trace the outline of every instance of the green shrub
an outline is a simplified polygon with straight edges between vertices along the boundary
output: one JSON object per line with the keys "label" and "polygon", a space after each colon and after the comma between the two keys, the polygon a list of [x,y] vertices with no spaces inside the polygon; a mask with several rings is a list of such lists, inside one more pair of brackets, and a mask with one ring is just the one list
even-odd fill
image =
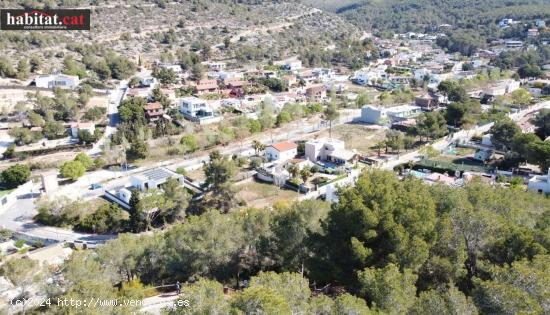
{"label": "green shrub", "polygon": [[25,245],[25,240],[19,239],[15,242],[14,246],[15,244],[15,248],[16,247],[20,249]]}

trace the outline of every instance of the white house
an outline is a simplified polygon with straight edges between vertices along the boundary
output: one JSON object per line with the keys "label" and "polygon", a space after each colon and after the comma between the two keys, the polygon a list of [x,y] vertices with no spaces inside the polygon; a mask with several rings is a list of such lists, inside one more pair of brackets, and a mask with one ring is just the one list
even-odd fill
{"label": "white house", "polygon": [[360,120],[367,123],[384,125],[390,122],[395,122],[404,120],[416,117],[422,112],[421,107],[413,105],[403,105],[387,108],[383,108],[377,107],[370,105],[365,105],[361,110],[361,118]]}
{"label": "white house", "polygon": [[270,145],[265,150],[266,159],[269,161],[285,161],[294,158],[297,154],[297,146],[294,142],[286,141],[285,142],[281,142]]}
{"label": "white house", "polygon": [[499,23],[499,27],[504,28],[506,28],[514,24],[514,20],[510,18],[503,18]]}
{"label": "white house", "polygon": [[121,200],[128,204],[130,203],[131,195],[131,190],[127,188],[121,188],[117,193],[117,197]]}
{"label": "white house", "polygon": [[513,40],[509,40],[505,42],[505,47],[508,48],[521,48],[523,46],[523,42],[521,41]]}
{"label": "white house", "polygon": [[222,117],[216,114],[214,110],[207,104],[205,100],[200,99],[196,97],[188,97],[180,99],[180,111],[187,119],[201,123],[213,122],[220,121]]}
{"label": "white house", "polygon": [[351,160],[356,156],[355,152],[351,151],[345,149],[345,142],[337,139],[320,139],[309,141],[305,143],[305,155],[307,159],[313,162],[320,161],[328,161],[333,162],[339,164],[343,164]]}
{"label": "white house", "polygon": [[421,112],[421,107],[413,105],[401,105],[399,106],[391,107],[385,109],[387,115],[393,123],[393,121],[399,121],[404,120],[418,116],[422,111]]}
{"label": "white house", "polygon": [[383,124],[381,125],[387,124],[388,120],[388,118],[384,109],[370,105],[366,105],[362,107],[361,112],[361,121],[366,123],[375,124]]}
{"label": "white house", "polygon": [[327,82],[333,79],[334,77],[334,73],[332,69],[324,68],[317,68],[313,70],[313,73],[316,77],[318,81],[323,82]]}
{"label": "white house", "polygon": [[492,158],[493,154],[493,152],[492,150],[480,149],[475,152],[473,159],[477,160],[481,162],[484,162]]}
{"label": "white house", "polygon": [[293,60],[295,61],[290,61],[286,62],[283,66],[283,69],[289,71],[294,71],[301,70],[302,68],[302,62],[299,60]]}
{"label": "white house", "polygon": [[89,135],[94,135],[95,129],[95,124],[91,122],[72,122],[70,126],[70,133],[73,138],[78,138],[78,132],[81,131],[87,131],[91,134]]}
{"label": "white house", "polygon": [[529,180],[528,185],[528,190],[537,192],[541,193],[550,194],[550,168],[547,175],[543,176],[534,176]]}
{"label": "white house", "polygon": [[142,191],[146,191],[149,189],[157,189],[161,185],[165,183],[169,178],[174,178],[182,183],[185,181],[183,176],[168,169],[163,167],[159,167],[145,171],[141,173],[131,176],[130,180],[132,186]]}
{"label": "white house", "polygon": [[226,63],[222,62],[202,62],[203,65],[207,66],[210,70],[215,71],[221,71],[225,69],[226,67]]}
{"label": "white house", "polygon": [[157,79],[151,76],[147,76],[149,77],[144,77],[140,79],[140,86],[145,87],[149,87],[154,88],[157,83]]}
{"label": "white house", "polygon": [[38,77],[34,80],[36,87],[43,88],[57,88],[55,87],[63,88],[72,89],[76,88],[79,84],[79,78],[78,76],[59,74],[54,74],[52,75],[42,75]]}

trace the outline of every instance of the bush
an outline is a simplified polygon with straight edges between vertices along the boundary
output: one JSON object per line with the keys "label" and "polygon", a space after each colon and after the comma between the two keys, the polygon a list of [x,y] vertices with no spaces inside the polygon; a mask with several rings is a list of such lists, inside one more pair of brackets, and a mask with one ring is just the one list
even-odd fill
{"label": "bush", "polygon": [[250,167],[254,169],[259,168],[264,162],[264,158],[262,157],[251,157],[250,160]]}
{"label": "bush", "polygon": [[6,229],[0,228],[0,242],[4,242],[12,238],[12,233],[11,231]]}
{"label": "bush", "polygon": [[100,157],[99,157],[94,160],[94,168],[96,169],[100,169],[106,166],[107,163],[104,158]]}
{"label": "bush", "polygon": [[15,144],[11,143],[4,152],[3,155],[4,158],[9,159],[14,157],[15,155]]}
{"label": "bush", "polygon": [[75,158],[74,161],[77,161],[81,163],[85,168],[87,170],[91,169],[94,165],[94,162],[92,158],[85,153],[84,152],[80,152]]}
{"label": "bush", "polygon": [[180,149],[176,147],[170,147],[172,148],[168,148],[166,152],[168,155],[173,156],[180,155],[181,153]]}
{"label": "bush", "polygon": [[199,148],[198,142],[195,136],[191,134],[189,134],[183,136],[180,141],[180,144],[183,145],[185,153],[192,153],[198,150]]}
{"label": "bush", "polygon": [[144,285],[139,279],[134,279],[130,281],[122,283],[121,292],[125,297],[129,297],[135,299],[141,299],[154,296],[158,294],[157,290],[153,287]]}
{"label": "bush", "polygon": [[179,167],[176,169],[176,173],[178,173],[178,174],[186,176],[187,174],[187,172],[185,168],[183,167]]}
{"label": "bush", "polygon": [[128,151],[127,152],[127,158],[131,160],[142,159],[146,158],[147,157],[149,148],[146,142],[138,140],[132,142],[130,147]]}
{"label": "bush", "polygon": [[116,233],[125,231],[128,222],[129,214],[125,211],[115,204],[104,204],[97,209],[92,213],[84,217],[81,221],[76,224],[76,229],[87,232],[100,233]]}
{"label": "bush", "polygon": [[72,180],[76,180],[82,176],[83,176],[86,171],[85,167],[81,162],[77,161],[68,161],[70,162],[66,162],[61,166],[60,171],[61,175],[65,178],[68,178]]}
{"label": "bush", "polygon": [[1,178],[4,186],[8,188],[15,188],[20,185],[28,181],[30,176],[30,170],[29,166],[21,164],[18,164],[11,166],[5,170],[1,174]]}
{"label": "bush", "polygon": [[87,204],[75,201],[71,201],[65,198],[64,198],[53,201],[41,201],[38,205],[38,213],[34,218],[36,221],[45,225],[63,227],[71,227],[78,223],[85,215],[88,210],[87,208]]}
{"label": "bush", "polygon": [[19,239],[15,242],[14,246],[15,245],[18,249],[21,249],[25,244],[25,240]]}

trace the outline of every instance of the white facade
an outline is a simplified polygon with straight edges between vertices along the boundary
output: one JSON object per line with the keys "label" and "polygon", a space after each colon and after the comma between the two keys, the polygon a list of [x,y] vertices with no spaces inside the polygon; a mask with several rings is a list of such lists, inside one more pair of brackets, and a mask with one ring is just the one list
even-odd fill
{"label": "white facade", "polygon": [[130,190],[126,188],[121,188],[117,193],[117,197],[121,200],[125,202],[127,204],[129,204],[131,197],[131,192]]}
{"label": "white facade", "polygon": [[140,79],[140,85],[144,87],[149,87],[153,88],[156,86],[157,82],[156,78],[155,78],[151,76],[149,77],[145,77]]}
{"label": "white facade", "polygon": [[225,69],[226,68],[226,64],[223,62],[210,62],[212,63],[207,62],[203,62],[203,66],[204,65],[208,66],[209,69],[213,71],[221,71]]}
{"label": "white facade", "polygon": [[95,124],[93,123],[75,123],[71,124],[70,132],[72,137],[74,138],[78,138],[78,132],[81,131],[87,131],[91,134],[89,135],[94,135],[95,129]]}
{"label": "white facade", "polygon": [[480,149],[482,150],[477,150],[474,155],[473,159],[483,162],[484,162],[492,158],[493,154],[493,151],[491,150]]}
{"label": "white facade", "polygon": [[141,173],[131,176],[130,181],[132,186],[141,190],[142,191],[146,191],[149,189],[155,189],[166,182],[170,178],[177,178],[182,184],[185,178],[181,175],[165,168],[160,167],[145,171]]}
{"label": "white facade", "polygon": [[366,123],[375,124],[385,124],[388,122],[388,118],[385,111],[381,108],[376,107],[371,105],[367,105],[361,108],[361,121]]}
{"label": "white facade", "polygon": [[421,107],[412,105],[404,105],[387,108],[381,108],[370,105],[365,105],[361,110],[361,121],[367,123],[384,125],[390,122],[400,121],[415,117],[421,113]]}
{"label": "white facade", "polygon": [[285,70],[291,71],[295,71],[303,69],[302,68],[302,62],[299,60],[295,60],[297,61],[290,61],[286,63],[285,64],[283,67]]}
{"label": "white facade", "polygon": [[541,193],[550,194],[550,170],[549,168],[547,176],[534,176],[529,180],[528,185],[528,190]]}
{"label": "white facade", "polygon": [[288,142],[280,143],[268,146],[265,150],[266,159],[269,161],[285,161],[294,158],[297,154],[297,145]]}
{"label": "white facade", "polygon": [[335,139],[322,139],[318,140],[309,141],[305,143],[305,155],[307,159],[313,162],[325,160],[330,160],[330,156],[339,150],[345,150],[345,144],[343,141]]}
{"label": "white facade", "polygon": [[521,48],[523,46],[523,42],[522,41],[518,41],[510,40],[505,42],[505,47],[508,48]]}
{"label": "white facade", "polygon": [[482,139],[481,144],[483,145],[490,146],[494,145],[492,143],[492,134],[486,134],[482,136]]}
{"label": "white facade", "polygon": [[41,174],[41,179],[43,188],[45,193],[50,193],[55,191],[59,188],[57,177],[57,172],[56,170],[52,170]]}
{"label": "white facade", "polygon": [[36,87],[41,88],[57,88],[55,87],[63,88],[72,89],[76,88],[79,84],[79,77],[70,75],[58,74],[53,75],[49,75],[39,76],[34,80]]}
{"label": "white facade", "polygon": [[392,107],[385,109],[386,113],[389,118],[393,121],[395,121],[407,119],[412,118],[420,114],[422,109],[418,106],[412,105],[401,105],[399,106]]}
{"label": "white facade", "polygon": [[207,117],[214,117],[214,112],[212,108],[210,108],[204,100],[194,97],[188,97],[186,98],[180,99],[180,112],[185,115],[192,117],[198,117],[196,118]]}

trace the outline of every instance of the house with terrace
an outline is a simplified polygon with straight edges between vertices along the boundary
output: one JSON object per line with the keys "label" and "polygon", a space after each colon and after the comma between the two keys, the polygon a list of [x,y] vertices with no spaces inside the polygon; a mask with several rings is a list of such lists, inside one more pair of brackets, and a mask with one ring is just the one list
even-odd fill
{"label": "house with terrace", "polygon": [[155,103],[149,103],[144,106],[144,110],[146,119],[151,123],[151,122],[155,122],[159,120],[164,114],[164,110],[162,105],[158,102],[153,102]]}
{"label": "house with terrace", "polygon": [[283,142],[275,143],[265,148],[265,154],[267,161],[276,161],[283,162],[289,160],[293,158],[297,155],[297,149],[298,147],[296,143],[288,141]]}
{"label": "house with terrace", "polygon": [[337,139],[328,138],[322,139],[312,140],[305,143],[305,157],[312,162],[326,162],[333,163],[337,165],[342,165],[354,162],[357,155],[356,152],[345,149],[345,142]]}
{"label": "house with terrace", "polygon": [[162,185],[166,183],[171,178],[175,179],[191,193],[196,197],[193,198],[201,198],[203,191],[199,183],[194,182],[182,175],[163,167],[152,168],[129,177],[129,183],[125,184],[125,185],[105,190],[105,198],[120,205],[121,206],[126,209],[130,209],[130,200],[132,195],[132,191],[138,191],[141,193],[145,193],[153,189],[162,189]]}
{"label": "house with terrace", "polygon": [[39,88],[46,88],[51,89],[56,88],[73,89],[79,86],[80,81],[78,76],[61,74],[54,74],[50,75],[42,75],[37,77],[34,81],[35,86]]}
{"label": "house with terrace", "polygon": [[220,114],[216,112],[209,106],[205,100],[200,99],[196,97],[188,97],[180,99],[179,103],[180,107],[180,111],[185,118],[194,122],[201,124],[205,124],[219,122],[224,118]]}
{"label": "house with terrace", "polygon": [[217,80],[213,79],[206,79],[204,80],[199,80],[195,86],[194,88],[194,92],[196,95],[211,94],[218,93],[219,89]]}

